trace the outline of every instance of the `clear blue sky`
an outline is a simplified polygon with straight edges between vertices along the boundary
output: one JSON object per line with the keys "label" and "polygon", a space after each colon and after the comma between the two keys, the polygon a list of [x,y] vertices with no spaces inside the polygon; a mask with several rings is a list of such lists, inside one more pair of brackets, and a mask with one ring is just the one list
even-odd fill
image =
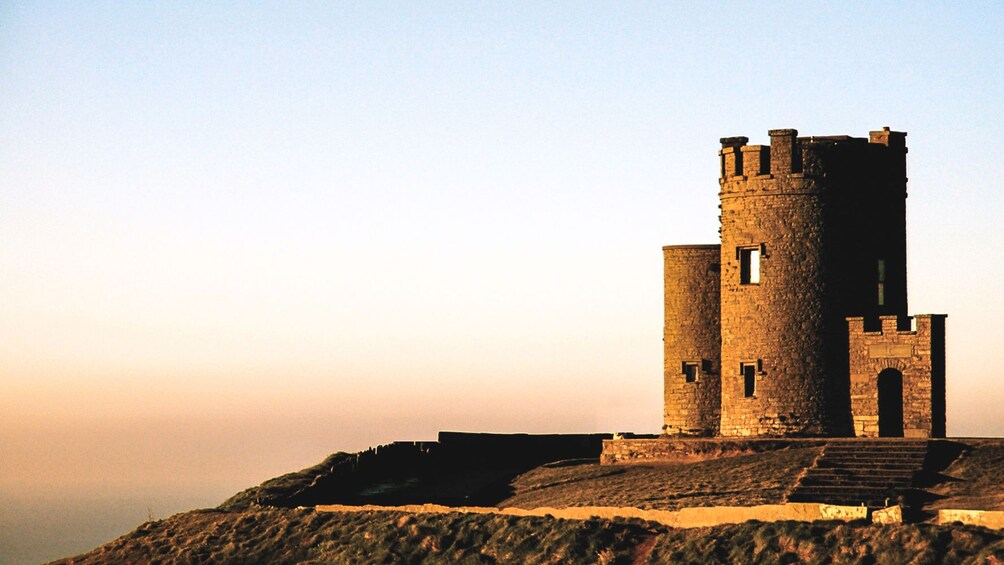
{"label": "clear blue sky", "polygon": [[[768,128],[795,127],[804,135],[866,134],[883,126],[909,132],[909,231],[911,312],[948,312],[948,428],[951,435],[1004,435],[998,372],[1004,304],[1002,165],[1004,9],[1000,3],[516,3],[7,3],[0,10],[0,375],[0,483],[20,487],[56,480],[100,488],[114,481],[215,481],[229,489],[315,462],[328,453],[398,439],[431,438],[438,429],[521,431],[659,430],[661,415],[661,245],[717,241],[718,137],[741,134],[765,144]],[[53,452],[74,469],[54,471]]]}

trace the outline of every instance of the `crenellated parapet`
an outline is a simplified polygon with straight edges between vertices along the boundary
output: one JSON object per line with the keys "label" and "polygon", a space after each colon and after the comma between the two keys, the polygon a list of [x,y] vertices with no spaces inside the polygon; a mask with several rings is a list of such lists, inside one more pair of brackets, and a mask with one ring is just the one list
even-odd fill
{"label": "crenellated parapet", "polygon": [[721,179],[729,178],[743,175],[743,170],[742,148],[746,145],[749,140],[747,137],[728,137],[719,139],[722,146],[720,153],[719,151],[721,166],[720,175]]}
{"label": "crenellated parapet", "polygon": [[906,133],[894,131],[887,127],[881,130],[869,132],[869,138],[859,138],[846,135],[799,137],[797,130],[789,128],[769,130],[770,145],[748,145],[749,138],[740,136],[720,138],[720,186],[723,195],[753,192],[821,191],[829,185],[797,180],[848,176],[861,171],[881,179],[883,186],[888,186],[887,180],[901,180],[905,191],[905,175]]}
{"label": "crenellated parapet", "polygon": [[871,131],[869,137],[869,142],[875,144],[881,145],[900,150],[904,153],[908,152],[905,139],[907,135],[906,132],[891,131],[889,127],[885,127],[877,131]]}
{"label": "crenellated parapet", "polygon": [[795,129],[776,129],[769,131],[771,141],[770,145],[748,145],[748,137],[733,137],[721,138],[722,149],[719,153],[721,160],[721,168],[720,185],[735,180],[744,181],[757,177],[771,178],[777,175],[787,175],[801,173],[801,146]]}

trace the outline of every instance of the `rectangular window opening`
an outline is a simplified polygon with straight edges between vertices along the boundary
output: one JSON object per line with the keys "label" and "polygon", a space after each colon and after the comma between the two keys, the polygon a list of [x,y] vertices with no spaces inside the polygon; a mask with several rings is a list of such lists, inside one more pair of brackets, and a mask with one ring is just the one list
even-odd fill
{"label": "rectangular window opening", "polygon": [[885,306],[885,284],[886,278],[885,263],[885,259],[878,259],[877,264],[877,273],[878,277],[877,290],[877,300],[878,306]]}
{"label": "rectangular window opening", "polygon": [[685,377],[685,382],[692,383],[697,382],[699,378],[699,364],[695,362],[682,362],[682,372]]}
{"label": "rectangular window opening", "polygon": [[739,250],[740,262],[740,284],[758,284],[760,281],[760,264],[761,250],[758,248],[744,248]]}
{"label": "rectangular window opening", "polygon": [[743,378],[744,393],[744,397],[749,398],[755,397],[756,393],[756,377],[758,370],[758,362],[742,362],[740,368],[741,374]]}

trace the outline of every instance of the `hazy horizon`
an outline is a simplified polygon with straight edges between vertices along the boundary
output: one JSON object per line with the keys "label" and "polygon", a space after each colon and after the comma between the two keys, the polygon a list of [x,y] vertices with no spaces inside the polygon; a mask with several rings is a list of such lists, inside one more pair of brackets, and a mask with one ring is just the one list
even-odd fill
{"label": "hazy horizon", "polygon": [[66,5],[12,2],[0,12],[0,497],[92,496],[195,492],[208,504],[275,475],[312,465],[333,451],[355,451],[394,440],[433,439],[438,430],[525,432],[660,431],[662,412],[662,245],[718,242],[718,138],[739,135],[767,144],[769,129],[793,127],[803,135],[866,135],[884,126],[908,133],[908,261],[910,313],[947,313],[947,426],[951,436],[1004,436],[999,388],[993,374],[1004,312],[1004,264],[986,254],[1004,246],[1003,164],[997,153],[1004,127],[1003,10],[1000,5],[736,3],[714,5],[407,3]]}

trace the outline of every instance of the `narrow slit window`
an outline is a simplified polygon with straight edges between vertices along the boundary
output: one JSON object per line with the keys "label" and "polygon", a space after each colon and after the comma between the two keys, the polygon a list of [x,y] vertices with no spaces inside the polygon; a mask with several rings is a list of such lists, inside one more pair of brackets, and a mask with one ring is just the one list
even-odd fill
{"label": "narrow slit window", "polygon": [[761,253],[759,248],[745,248],[740,250],[740,272],[741,284],[758,284],[760,281],[760,261]]}
{"label": "narrow slit window", "polygon": [[885,305],[885,286],[886,278],[885,259],[878,259],[877,264],[877,303],[880,307]]}
{"label": "narrow slit window", "polygon": [[742,362],[740,368],[741,374],[743,379],[744,397],[749,398],[755,397],[756,393],[756,386],[757,362]]}
{"label": "narrow slit window", "polygon": [[697,382],[699,377],[699,364],[695,362],[682,362],[682,372],[685,377],[685,381],[689,383]]}

